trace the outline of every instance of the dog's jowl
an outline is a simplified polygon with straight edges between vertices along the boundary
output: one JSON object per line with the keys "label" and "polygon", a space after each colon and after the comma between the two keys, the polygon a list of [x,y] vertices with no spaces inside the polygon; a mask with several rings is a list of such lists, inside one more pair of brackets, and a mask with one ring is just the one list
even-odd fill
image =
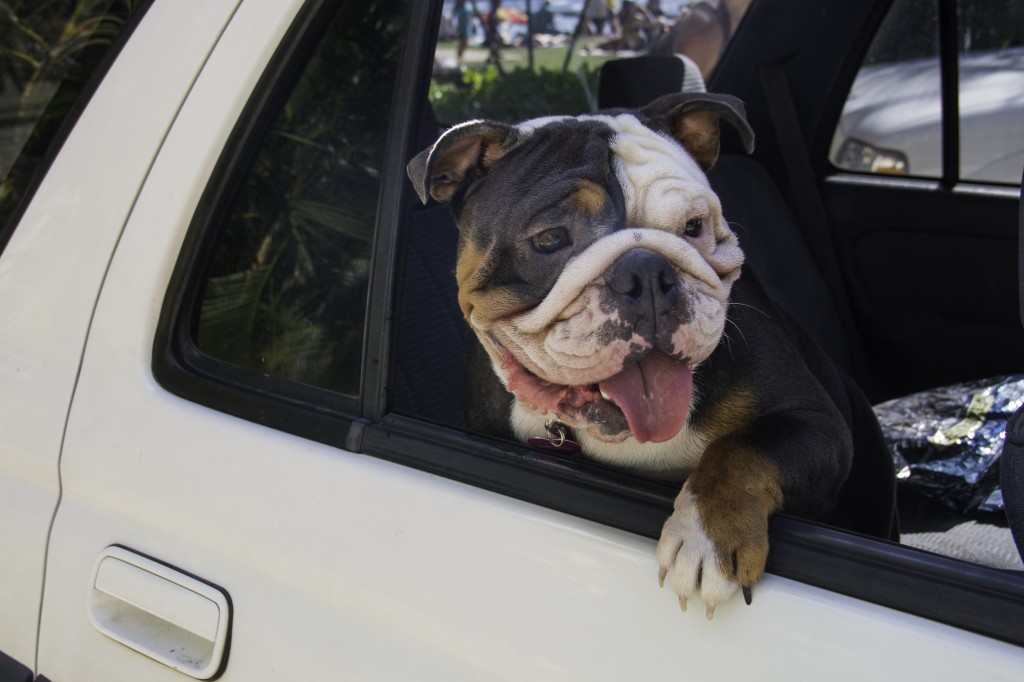
{"label": "dog's jowl", "polygon": [[657,548],[661,579],[675,590],[684,609],[691,597],[702,596],[708,616],[741,585],[749,586],[763,575],[768,549],[768,517],[781,510],[813,518],[828,518],[851,470],[853,447],[848,404],[837,405],[821,378],[809,369],[804,353],[752,275],[743,271],[744,255],[705,174],[718,158],[720,119],[736,127],[749,153],[754,140],[741,103],[733,97],[703,93],[668,95],[637,111],[619,110],[577,117],[547,117],[512,125],[476,120],[452,127],[408,165],[409,174],[421,199],[449,203],[460,232],[456,269],[460,307],[480,343],[467,368],[474,399],[467,402],[470,426],[522,439],[543,435],[550,420],[558,419],[591,458],[653,476],[685,479]]}

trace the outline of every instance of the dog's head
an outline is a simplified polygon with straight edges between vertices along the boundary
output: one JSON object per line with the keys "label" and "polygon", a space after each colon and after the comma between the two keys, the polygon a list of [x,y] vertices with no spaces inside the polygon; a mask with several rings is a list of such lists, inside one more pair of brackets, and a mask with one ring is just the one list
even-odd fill
{"label": "dog's head", "polygon": [[521,405],[537,414],[551,414],[603,443],[618,443],[631,437],[640,443],[669,441],[681,430],[689,410],[693,367],[709,356],[722,336],[731,286],[740,274],[743,255],[704,173],[718,158],[720,117],[737,127],[749,152],[754,141],[740,100],[727,96],[698,93],[665,96],[641,110],[534,119],[514,126],[479,120],[455,126],[409,164],[408,172],[422,200],[449,202],[460,231],[456,273],[461,310],[491,357],[496,372]]}

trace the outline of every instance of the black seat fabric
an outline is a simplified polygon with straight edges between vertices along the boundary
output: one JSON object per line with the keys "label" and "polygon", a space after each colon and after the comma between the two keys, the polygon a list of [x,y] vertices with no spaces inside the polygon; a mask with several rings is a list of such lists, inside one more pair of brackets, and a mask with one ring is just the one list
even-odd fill
{"label": "black seat fabric", "polygon": [[627,108],[637,106],[637,103],[646,103],[661,95],[682,90],[685,76],[685,64],[675,56],[657,56],[647,55],[631,58],[608,61],[601,66],[599,75],[598,108],[603,109],[623,107]]}
{"label": "black seat fabric", "polygon": [[737,235],[746,258],[744,267],[754,271],[767,292],[845,372],[852,373],[852,366],[850,342],[844,333],[830,292],[803,238],[788,206],[771,179],[761,165],[747,157],[723,154],[708,175],[714,189],[721,199],[726,220]]}
{"label": "black seat fabric", "polygon": [[398,411],[452,426],[465,428],[465,417],[462,404],[462,389],[464,382],[464,357],[472,334],[458,307],[454,267],[458,234],[447,206],[433,204],[413,209],[403,234],[403,251],[400,263],[402,277],[398,312],[397,357],[391,396],[392,406]]}
{"label": "black seat fabric", "polygon": [[1019,554],[1024,560],[1024,407],[1016,412],[1007,425],[1005,445],[1000,460],[1000,483],[1006,516]]}
{"label": "black seat fabric", "polygon": [[[1003,496],[1005,513],[1019,554],[1024,560],[1024,407],[1020,407],[1007,424],[1004,449],[1000,461],[1000,484]],[[1019,311],[1022,324],[1024,324],[1024,173],[1022,173],[1022,186],[1019,211],[1018,256]]]}

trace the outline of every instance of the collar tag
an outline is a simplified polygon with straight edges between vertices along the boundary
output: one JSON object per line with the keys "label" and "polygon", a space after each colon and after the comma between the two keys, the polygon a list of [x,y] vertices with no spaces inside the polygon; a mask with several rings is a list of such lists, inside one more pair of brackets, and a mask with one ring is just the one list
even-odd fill
{"label": "collar tag", "polygon": [[569,437],[570,431],[568,427],[556,417],[545,423],[545,428],[548,433],[548,436],[536,436],[528,438],[528,445],[532,448],[571,453],[578,453],[581,449],[579,443]]}

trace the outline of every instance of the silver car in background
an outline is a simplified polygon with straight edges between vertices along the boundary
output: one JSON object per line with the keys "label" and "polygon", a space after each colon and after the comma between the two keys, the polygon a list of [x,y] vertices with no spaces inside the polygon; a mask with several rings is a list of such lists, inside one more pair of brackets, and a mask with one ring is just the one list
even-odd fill
{"label": "silver car in background", "polygon": [[[939,58],[934,57],[863,67],[857,76],[845,106],[829,157],[836,166],[846,170],[936,178],[942,176],[941,131],[941,95]],[[960,133],[960,178],[969,181],[1018,183],[1024,162],[1024,47],[961,55],[959,67]]]}

